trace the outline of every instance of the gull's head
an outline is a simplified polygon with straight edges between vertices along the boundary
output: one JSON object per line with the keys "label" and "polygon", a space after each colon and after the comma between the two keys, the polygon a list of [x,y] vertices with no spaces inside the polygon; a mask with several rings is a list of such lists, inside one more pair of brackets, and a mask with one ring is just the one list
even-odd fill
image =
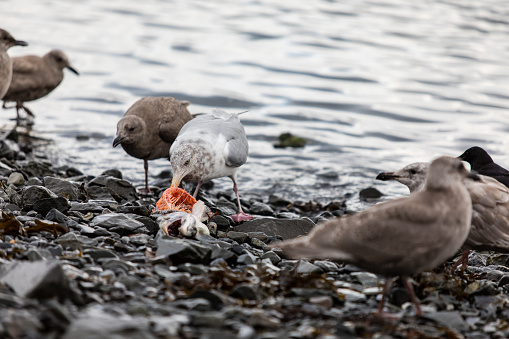
{"label": "gull's head", "polygon": [[60,50],[52,50],[47,54],[48,58],[58,69],[63,70],[64,68],[68,68],[71,71],[77,75],[79,75],[79,73],[76,69],[72,67],[65,53]]}
{"label": "gull's head", "polygon": [[468,149],[462,154],[458,158],[469,163],[471,166],[472,170],[478,170],[484,165],[492,163],[493,161],[491,157],[482,147],[475,146]]}
{"label": "gull's head", "polygon": [[189,175],[200,171],[200,166],[204,164],[200,161],[200,157],[199,153],[196,148],[191,145],[181,144],[170,148],[170,160],[172,168],[173,174],[172,182],[171,187],[178,187],[182,179],[186,178]]}
{"label": "gull's head", "polygon": [[17,46],[25,46],[29,45],[26,42],[14,39],[9,32],[6,31],[2,29],[0,29],[0,50],[3,51],[7,51],[10,47]]}
{"label": "gull's head", "polygon": [[142,141],[144,134],[145,125],[142,119],[138,118],[140,117],[130,115],[124,117],[118,122],[117,127],[117,133],[116,137],[113,142],[113,148],[121,144],[126,145],[133,144],[137,142]]}
{"label": "gull's head", "polygon": [[383,172],[379,174],[375,179],[385,181],[390,180],[394,180],[399,182],[408,187],[411,192],[421,189],[425,183],[426,177],[430,164],[429,162],[417,162],[408,165],[397,171],[393,172]]}
{"label": "gull's head", "polygon": [[444,189],[462,182],[463,179],[468,177],[474,180],[481,180],[478,176],[468,171],[460,160],[460,159],[447,156],[442,156],[432,161],[429,168],[428,175],[426,179],[426,187],[429,189]]}

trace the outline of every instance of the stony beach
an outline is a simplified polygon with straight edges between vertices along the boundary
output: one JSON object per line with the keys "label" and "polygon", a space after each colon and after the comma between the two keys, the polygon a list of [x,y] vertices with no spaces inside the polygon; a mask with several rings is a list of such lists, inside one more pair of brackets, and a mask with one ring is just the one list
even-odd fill
{"label": "stony beach", "polygon": [[[228,216],[236,212],[235,194],[231,191],[218,191],[210,184],[201,190],[199,197],[212,211],[208,224],[212,236],[195,239],[163,235],[152,212],[158,198],[171,182],[171,175],[163,176],[153,187],[154,197],[139,196],[131,182],[122,179],[122,173],[113,168],[95,177],[68,166],[55,167],[33,143],[34,139],[12,132],[0,145],[1,210],[0,231],[0,338],[391,338],[509,338],[509,255],[486,252],[472,252],[466,274],[450,274],[452,260],[432,272],[426,272],[413,277],[413,285],[423,307],[424,316],[415,318],[413,307],[400,281],[396,281],[391,290],[387,309],[395,319],[380,319],[374,315],[385,279],[350,265],[324,260],[287,260],[282,253],[267,248],[267,244],[305,234],[318,222],[348,213],[348,198],[338,193],[338,199],[325,205],[312,201],[292,201],[267,192],[266,196],[251,196],[248,191],[242,193],[241,199],[244,210],[256,218],[236,225]],[[361,192],[376,202],[378,195],[375,189]]]}

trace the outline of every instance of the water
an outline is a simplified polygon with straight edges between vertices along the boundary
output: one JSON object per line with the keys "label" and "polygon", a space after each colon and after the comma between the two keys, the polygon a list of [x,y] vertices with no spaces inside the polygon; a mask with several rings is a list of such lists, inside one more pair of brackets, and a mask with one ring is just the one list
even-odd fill
{"label": "water", "polygon": [[[54,153],[60,162],[70,164],[89,174],[97,175],[112,167],[120,169],[126,178],[141,186],[143,179],[143,161],[127,156],[122,149],[111,149],[117,122],[130,105],[143,96],[171,96],[191,102],[191,113],[208,112],[215,106],[231,112],[251,111],[241,116],[250,142],[250,157],[239,173],[240,193],[267,196],[268,192],[275,191],[292,199],[330,201],[373,185],[386,194],[387,199],[407,194],[406,188],[393,183],[376,182],[374,178],[381,171],[398,169],[411,162],[430,160],[439,155],[459,155],[468,147],[478,145],[488,150],[499,163],[509,167],[508,137],[509,77],[509,2],[492,0],[464,0],[410,2],[402,0],[294,1],[167,1],[155,0],[133,1],[95,1],[17,0],[0,2],[1,27],[8,30],[14,37],[31,43],[27,48],[15,47],[10,50],[10,55],[43,54],[54,47],[64,50],[81,76],[66,72],[64,81],[50,96],[27,104],[36,114],[35,133],[55,140]],[[310,140],[304,149],[277,149],[272,146],[278,135],[287,131]],[[150,172],[153,177],[170,166],[164,159],[150,162]],[[214,182],[219,189],[231,189],[230,179],[219,179]],[[2,111],[0,124],[9,124],[15,112]],[[363,208],[363,204],[355,198],[349,200],[349,208]]]}

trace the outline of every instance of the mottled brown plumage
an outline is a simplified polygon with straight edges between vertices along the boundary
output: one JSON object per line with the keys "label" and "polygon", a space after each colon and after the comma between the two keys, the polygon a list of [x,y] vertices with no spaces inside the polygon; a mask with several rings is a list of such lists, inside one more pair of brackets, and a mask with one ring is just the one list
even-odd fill
{"label": "mottled brown plumage", "polygon": [[[375,273],[387,276],[401,276],[408,287],[407,277],[436,267],[454,255],[464,242],[470,229],[472,208],[470,197],[461,180],[469,174],[458,159],[447,157],[440,157],[431,163],[425,188],[409,196],[379,204],[353,215],[333,219],[316,226],[308,236],[274,244],[293,258],[325,258],[345,261]],[[413,297],[417,310],[417,315],[421,312],[414,294]],[[409,293],[413,294],[413,290],[409,289]]]}
{"label": "mottled brown plumage", "polygon": [[193,118],[187,109],[189,102],[182,101],[182,102],[170,97],[144,97],[135,102],[127,111],[117,125],[117,134],[112,146],[115,147],[120,144],[127,153],[132,156],[144,160],[145,174],[145,193],[149,193],[148,180],[148,160],[169,157],[169,150],[173,142],[184,124]]}
{"label": "mottled brown plumage", "polygon": [[[480,175],[480,181],[463,180],[470,195],[473,204],[471,227],[469,234],[465,242],[463,255],[456,265],[462,264],[465,270],[470,250],[488,250],[509,253],[509,188],[494,178],[488,176]],[[425,180],[429,167],[429,163],[425,162],[419,162],[410,164],[395,172],[385,172],[378,175],[377,179],[384,180],[395,180],[407,186],[411,192],[417,191],[424,186]]]}
{"label": "mottled brown plumage", "polygon": [[0,99],[2,99],[7,92],[8,89],[11,82],[13,69],[13,62],[7,52],[10,47],[17,46],[27,46],[26,42],[14,39],[6,30],[0,29]]}
{"label": "mottled brown plumage", "polygon": [[11,82],[8,90],[3,99],[4,103],[3,107],[6,108],[6,102],[16,102],[17,117],[19,121],[19,110],[24,109],[27,114],[33,116],[32,112],[24,106],[24,102],[36,100],[45,96],[56,88],[60,84],[63,79],[63,69],[67,68],[79,76],[79,73],[71,66],[67,57],[61,50],[53,50],[42,56],[30,55],[12,58],[13,64],[13,73]]}

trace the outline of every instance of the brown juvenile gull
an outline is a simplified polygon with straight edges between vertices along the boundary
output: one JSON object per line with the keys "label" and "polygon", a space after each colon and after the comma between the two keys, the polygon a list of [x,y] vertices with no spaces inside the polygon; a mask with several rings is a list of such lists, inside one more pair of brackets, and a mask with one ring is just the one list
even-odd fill
{"label": "brown juvenile gull", "polygon": [[501,166],[495,163],[489,154],[485,150],[478,146],[474,146],[466,150],[459,158],[467,162],[471,165],[471,169],[479,174],[492,177],[509,187],[509,171]]}
{"label": "brown juvenile gull", "polygon": [[[387,277],[400,276],[416,308],[416,315],[422,314],[419,304],[408,278],[417,273],[435,268],[455,254],[466,238],[470,229],[472,205],[469,195],[461,180],[469,175],[475,179],[475,175],[468,172],[459,160],[451,157],[440,157],[432,162],[425,188],[409,196],[375,205],[364,211],[349,216],[332,219],[316,226],[307,236],[273,244],[272,247],[279,247],[292,258],[324,258],[345,261],[367,270]],[[377,313],[382,313],[386,294],[389,290],[392,279],[387,279]]]}
{"label": "brown juvenile gull", "polygon": [[17,46],[25,46],[29,45],[26,42],[14,39],[6,30],[0,29],[0,99],[2,99],[7,92],[11,81],[13,70],[13,63],[12,59],[8,55],[7,51],[10,47]]}
{"label": "brown juvenile gull", "polygon": [[145,177],[145,188],[140,191],[146,194],[150,193],[148,182],[148,160],[152,160],[162,158],[168,158],[170,147],[184,124],[193,118],[187,109],[189,102],[185,101],[180,101],[170,97],[144,97],[135,102],[127,111],[117,125],[117,132],[116,137],[113,142],[113,148],[120,144],[125,151],[130,155],[136,158],[143,159],[144,163]]}
{"label": "brown juvenile gull", "polygon": [[[509,188],[504,185],[495,179],[489,176],[479,175],[480,181],[463,180],[470,195],[473,204],[471,227],[469,234],[463,246],[464,250],[461,257],[453,267],[453,271],[461,263],[464,271],[466,267],[470,250],[485,250],[509,253]],[[430,164],[427,162],[417,162],[406,166],[395,172],[384,172],[379,174],[376,179],[383,180],[395,180],[407,186],[411,193],[421,189],[424,185],[427,172]]]}
{"label": "brown juvenile gull", "polygon": [[252,219],[253,217],[244,213],[241,206],[236,179],[238,168],[247,161],[248,153],[248,143],[245,131],[236,113],[231,114],[219,109],[213,109],[211,114],[200,115],[187,123],[182,128],[177,138],[170,149],[170,159],[173,172],[172,186],[178,187],[182,179],[193,182],[198,182],[194,195],[196,199],[198,191],[204,181],[222,177],[230,177],[233,182],[233,189],[237,197],[238,213],[230,217],[236,222]]}
{"label": "brown juvenile gull", "polygon": [[13,65],[13,73],[11,82],[8,90],[3,99],[3,108],[6,108],[6,102],[16,102],[17,121],[20,120],[19,110],[22,109],[30,116],[35,116],[28,108],[24,106],[24,102],[35,100],[45,96],[56,88],[60,84],[63,79],[63,69],[67,68],[77,75],[80,74],[70,64],[66,55],[61,50],[52,50],[43,56],[30,55],[17,57],[12,57]]}

